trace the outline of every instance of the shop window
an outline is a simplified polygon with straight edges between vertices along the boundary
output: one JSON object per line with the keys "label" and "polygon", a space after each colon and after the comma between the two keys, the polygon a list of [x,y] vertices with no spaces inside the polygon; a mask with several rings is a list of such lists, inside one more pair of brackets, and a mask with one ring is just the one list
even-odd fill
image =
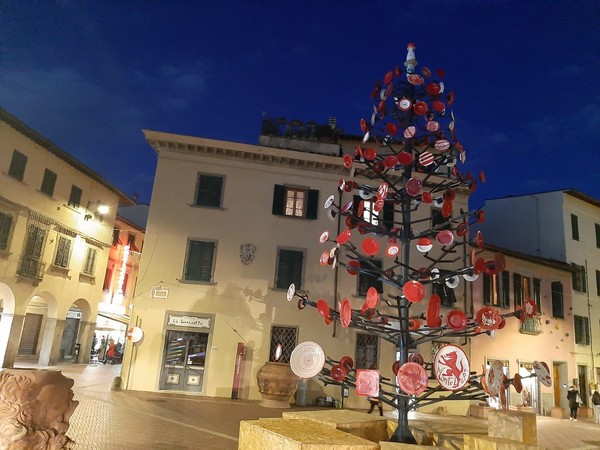
{"label": "shop window", "polygon": [[224,177],[216,175],[199,174],[198,177],[194,204],[197,206],[202,206],[220,208],[222,205],[222,195],[223,191]]}
{"label": "shop window", "polygon": [[578,216],[571,214],[571,223],[572,239],[578,241],[579,241],[579,231],[578,220]]}
{"label": "shop window", "polygon": [[[297,337],[298,329],[294,327],[272,326],[271,331],[270,343],[269,362],[278,361],[284,363],[289,363],[291,354],[297,343]],[[277,360],[277,347],[281,344],[281,356]]]}
{"label": "shop window", "polygon": [[72,240],[64,236],[58,236],[54,261],[54,265],[59,267],[68,268],[71,251]]}
{"label": "shop window", "polygon": [[211,241],[189,240],[188,242],[185,266],[184,275],[184,280],[187,281],[208,282],[212,282],[216,246],[216,242]]}
{"label": "shop window", "polygon": [[571,263],[572,271],[572,286],[574,290],[581,292],[587,292],[586,274],[586,270],[584,266],[573,263]]}
{"label": "shop window", "polygon": [[275,185],[274,189],[272,209],[272,214],[282,216],[311,219],[310,220],[317,219],[319,191],[317,190],[279,185]]}
{"label": "shop window", "polygon": [[589,322],[588,317],[575,315],[574,317],[575,335],[575,340],[576,344],[583,345],[590,345],[589,326]]}
{"label": "shop window", "polygon": [[22,181],[24,177],[24,174],[28,158],[27,156],[17,150],[14,150],[9,168],[8,175],[18,180]]}
{"label": "shop window", "polygon": [[7,250],[9,246],[11,232],[13,220],[11,215],[1,212],[0,213],[0,250]]}
{"label": "shop window", "polygon": [[503,271],[499,274],[489,275],[485,273],[483,275],[484,297],[484,304],[497,306],[507,308],[510,306],[510,292],[509,287],[510,273],[506,271]]}
{"label": "shop window", "polygon": [[380,278],[380,273],[379,271],[382,267],[382,261],[371,259],[367,261],[361,261],[361,271],[358,276],[357,285],[357,296],[365,297],[367,292],[370,287],[375,287],[379,293],[383,293],[383,284]]}
{"label": "shop window", "polygon": [[356,336],[355,359],[355,367],[358,369],[373,369],[378,367],[378,337],[373,335],[362,333],[357,333]]}
{"label": "shop window", "polygon": [[69,197],[68,204],[68,205],[76,208],[80,206],[81,202],[82,192],[81,188],[77,187],[76,185],[72,185]]}
{"label": "shop window", "polygon": [[297,290],[301,290],[302,286],[302,278],[303,268],[304,252],[299,250],[279,249],[277,257],[277,268],[275,286],[278,289],[287,289],[291,283],[295,284]]}
{"label": "shop window", "polygon": [[44,174],[40,190],[40,191],[51,197],[53,195],[57,178],[57,174],[46,168]]}
{"label": "shop window", "polygon": [[551,285],[552,310],[552,316],[556,318],[564,318],[564,305],[563,290],[563,286],[561,282],[552,282]]}
{"label": "shop window", "polygon": [[97,255],[97,249],[90,247],[88,247],[86,253],[82,269],[82,273],[89,276],[93,276],[94,274]]}

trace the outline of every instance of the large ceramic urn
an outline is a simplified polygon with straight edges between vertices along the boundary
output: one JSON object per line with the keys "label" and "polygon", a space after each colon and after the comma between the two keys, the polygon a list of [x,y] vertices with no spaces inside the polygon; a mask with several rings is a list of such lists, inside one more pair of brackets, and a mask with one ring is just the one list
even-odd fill
{"label": "large ceramic urn", "polygon": [[290,399],[296,390],[299,379],[293,372],[290,367],[289,363],[273,362],[266,362],[257,372],[258,389],[262,396],[262,400],[258,404],[262,406],[273,408],[290,408]]}

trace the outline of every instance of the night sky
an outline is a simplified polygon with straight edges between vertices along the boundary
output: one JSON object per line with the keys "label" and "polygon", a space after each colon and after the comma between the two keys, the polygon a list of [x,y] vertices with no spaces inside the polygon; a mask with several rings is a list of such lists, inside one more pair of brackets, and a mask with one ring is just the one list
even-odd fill
{"label": "night sky", "polygon": [[257,144],[263,115],[324,123],[333,115],[346,134],[360,134],[359,120],[371,116],[370,96],[375,81],[405,60],[407,43],[415,42],[418,67],[444,68],[446,89],[456,92],[457,135],[467,151],[467,170],[485,171],[488,180],[472,196],[471,208],[480,206],[486,198],[573,188],[600,200],[600,1],[301,1],[51,1],[3,0],[0,4],[0,105],[94,170],[129,196],[138,191],[142,204],[150,201],[156,156],[143,137],[143,128],[195,136]]}

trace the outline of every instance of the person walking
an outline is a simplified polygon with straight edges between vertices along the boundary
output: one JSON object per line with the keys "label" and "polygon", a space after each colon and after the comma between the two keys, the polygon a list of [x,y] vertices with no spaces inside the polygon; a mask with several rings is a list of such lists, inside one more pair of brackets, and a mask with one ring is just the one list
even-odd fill
{"label": "person walking", "polygon": [[596,390],[595,390],[592,396],[591,400],[593,405],[594,417],[595,423],[600,424],[600,393]]}
{"label": "person walking", "polygon": [[571,385],[568,390],[567,394],[567,398],[569,403],[570,415],[570,421],[577,421],[577,415],[579,406],[582,402],[579,393],[578,389],[573,385]]}

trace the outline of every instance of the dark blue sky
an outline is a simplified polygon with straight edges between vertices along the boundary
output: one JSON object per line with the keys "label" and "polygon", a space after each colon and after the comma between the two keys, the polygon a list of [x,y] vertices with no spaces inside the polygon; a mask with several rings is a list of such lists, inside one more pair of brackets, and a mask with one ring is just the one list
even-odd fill
{"label": "dark blue sky", "polygon": [[156,156],[142,136],[142,128],[257,144],[262,115],[323,123],[333,115],[346,133],[360,134],[359,120],[370,116],[372,84],[405,59],[407,42],[415,42],[418,65],[446,70],[446,89],[456,91],[457,134],[467,151],[469,170],[486,172],[488,181],[472,197],[472,207],[480,206],[484,199],[572,187],[600,199],[600,1],[351,1],[109,1],[31,1],[3,0],[0,4],[0,105],[67,151],[129,195],[140,192],[140,201],[149,203]]}

